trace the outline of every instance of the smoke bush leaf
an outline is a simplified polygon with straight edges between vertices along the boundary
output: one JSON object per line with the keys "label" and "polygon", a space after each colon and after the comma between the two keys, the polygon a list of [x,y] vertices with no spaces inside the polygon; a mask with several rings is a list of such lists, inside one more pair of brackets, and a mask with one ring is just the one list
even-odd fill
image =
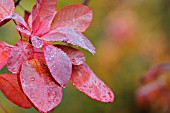
{"label": "smoke bush leaf", "polygon": [[84,63],[85,64],[83,64],[79,66],[74,66],[73,68],[73,72],[71,78],[72,83],[74,84],[76,88],[82,92],[84,92],[86,95],[95,100],[103,102],[113,102],[114,98],[114,95],[111,89],[100,80],[92,71],[88,65]]}
{"label": "smoke bush leaf", "polygon": [[21,40],[15,45],[17,46],[14,46],[9,57],[9,59],[7,63],[8,70],[15,74],[18,74],[20,70],[22,63],[27,60],[33,57],[33,48],[31,44],[28,43],[30,42],[25,41],[21,41]]}
{"label": "smoke bush leaf", "polygon": [[90,41],[81,33],[78,31],[77,31],[70,27],[60,27],[56,28],[52,30],[41,38],[44,40],[49,41],[57,41],[64,42],[78,46],[87,50],[93,54],[95,54],[95,52],[96,52],[94,47]]}
{"label": "smoke bush leaf", "polygon": [[28,108],[32,107],[31,103],[29,101],[26,96],[23,92],[20,87],[17,79],[17,75],[11,74],[1,74],[0,77],[0,88],[4,95],[11,101],[19,106],[24,108]]}
{"label": "smoke bush leaf", "polygon": [[80,65],[84,63],[85,62],[85,58],[84,53],[79,50],[69,46],[61,45],[54,45],[64,51],[68,56],[72,62],[73,65]]}
{"label": "smoke bush leaf", "polygon": [[92,12],[90,8],[84,5],[79,4],[77,5],[73,5],[67,6],[59,10],[56,14],[52,23],[52,28],[55,28],[59,26],[68,26],[74,28],[76,30],[81,31],[79,32],[84,32],[89,26],[92,20]]}
{"label": "smoke bush leaf", "polygon": [[6,65],[10,54],[12,49],[12,46],[9,45],[5,43],[0,41],[0,70]]}
{"label": "smoke bush leaf", "polygon": [[23,63],[20,74],[20,80],[22,88],[24,92],[37,109],[42,112],[46,112],[45,113],[51,110],[55,107],[61,102],[62,96],[62,88],[56,83],[55,83],[51,77],[51,75],[46,65],[45,65],[41,62],[35,59],[31,59],[33,60],[29,60]]}
{"label": "smoke bush leaf", "polygon": [[72,64],[68,56],[60,49],[51,45],[48,45],[43,47],[44,55],[47,65],[52,75],[52,76],[56,81],[57,82],[63,87],[67,87],[66,86],[68,83],[70,79],[72,71]]}

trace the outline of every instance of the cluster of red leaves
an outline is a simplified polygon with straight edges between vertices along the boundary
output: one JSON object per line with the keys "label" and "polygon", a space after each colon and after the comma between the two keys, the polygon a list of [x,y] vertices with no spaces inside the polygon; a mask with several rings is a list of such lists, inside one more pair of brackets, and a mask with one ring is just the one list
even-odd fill
{"label": "cluster of red leaves", "polygon": [[20,39],[14,47],[3,42],[0,42],[0,69],[2,69],[6,64],[8,69],[12,74],[4,74],[0,75],[0,88],[6,97],[13,102],[18,105],[25,108],[29,108],[33,106],[41,112],[47,112],[54,108],[61,102],[62,96],[62,89],[66,87],[69,81],[73,83],[77,89],[85,93],[85,94],[93,99],[103,102],[113,102],[114,96],[112,90],[99,79],[85,62],[85,57],[83,53],[77,49],[67,45],[53,45],[52,42],[63,42],[77,46],[83,48],[87,50],[93,54],[95,54],[95,49],[91,43],[82,33],[87,29],[90,24],[92,20],[92,13],[91,9],[86,6],[82,5],[75,5],[67,6],[63,8],[58,11],[56,11],[57,0],[37,0],[36,4],[33,8],[31,13],[27,12],[26,11],[24,19],[13,11],[15,8],[13,0],[0,0],[0,26],[4,25],[4,24],[10,20],[16,21],[18,23],[16,26],[17,30],[26,38],[26,40]]}
{"label": "cluster of red leaves", "polygon": [[142,85],[137,91],[137,102],[140,107],[144,109],[160,108],[164,110],[169,113],[170,99],[169,95],[170,93],[170,88],[169,76],[164,76],[166,75],[165,73],[170,70],[170,64],[160,64],[151,69],[143,76],[142,81]]}

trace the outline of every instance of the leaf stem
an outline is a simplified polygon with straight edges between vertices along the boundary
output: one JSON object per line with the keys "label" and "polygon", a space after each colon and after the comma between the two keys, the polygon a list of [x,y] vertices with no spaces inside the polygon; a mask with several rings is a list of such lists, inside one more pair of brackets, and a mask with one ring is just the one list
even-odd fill
{"label": "leaf stem", "polygon": [[84,5],[88,5],[89,0],[84,0],[82,4]]}
{"label": "leaf stem", "polygon": [[[20,31],[18,31],[20,36],[21,40],[23,39]],[[15,23],[16,26],[17,24],[15,21],[15,20],[12,21]]]}
{"label": "leaf stem", "polygon": [[18,6],[21,0],[17,0],[15,3],[15,6]]}

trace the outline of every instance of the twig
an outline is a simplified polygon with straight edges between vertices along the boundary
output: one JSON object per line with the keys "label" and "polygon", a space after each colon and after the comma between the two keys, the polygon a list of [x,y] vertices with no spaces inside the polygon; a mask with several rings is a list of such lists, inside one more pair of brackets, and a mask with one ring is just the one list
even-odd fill
{"label": "twig", "polygon": [[84,0],[82,4],[84,5],[88,5],[89,0]]}
{"label": "twig", "polygon": [[17,0],[15,3],[15,6],[19,5],[19,4],[21,0]]}

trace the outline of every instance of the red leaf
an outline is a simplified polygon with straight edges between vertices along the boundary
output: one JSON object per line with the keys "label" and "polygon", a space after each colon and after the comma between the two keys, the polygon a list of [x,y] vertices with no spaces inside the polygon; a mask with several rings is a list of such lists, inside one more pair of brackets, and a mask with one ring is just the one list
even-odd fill
{"label": "red leaf", "polygon": [[113,102],[114,100],[114,95],[111,89],[100,80],[92,71],[88,65],[84,63],[85,64],[83,64],[79,66],[74,66],[72,75],[71,80],[77,89],[85,93],[85,94],[93,99],[103,102]]}
{"label": "red leaf", "polygon": [[0,41],[0,70],[6,65],[10,54],[12,49],[12,46],[9,46],[9,45],[5,43]]}
{"label": "red leaf", "polygon": [[92,14],[93,16],[91,9],[88,7],[84,5],[80,5],[80,4],[78,5],[73,5],[67,6],[58,11],[52,23],[52,28],[55,28],[59,26],[69,26],[81,32],[84,32],[89,26],[92,20]]}
{"label": "red leaf", "polygon": [[0,75],[0,88],[4,95],[11,101],[19,106],[24,108],[28,108],[32,107],[31,103],[28,100],[26,96],[21,89],[18,83],[17,76],[12,74],[4,74]]}
{"label": "red leaf", "polygon": [[161,73],[164,73],[170,70],[170,64],[168,63],[164,63],[166,64],[160,64],[156,66],[151,69],[144,75],[142,79],[142,83],[145,84],[151,82],[155,80],[160,76],[163,74]]}
{"label": "red leaf", "polygon": [[36,59],[44,63],[45,65],[46,61],[45,60],[43,51],[39,49],[34,48],[34,59]]}
{"label": "red leaf", "polygon": [[15,13],[13,14],[8,18],[12,19],[17,22],[23,26],[27,29],[28,29],[28,26],[24,19],[18,14]]}
{"label": "red leaf", "polygon": [[32,14],[30,12],[25,10],[24,13],[24,19],[27,24],[29,20],[29,16]]}
{"label": "red leaf", "polygon": [[53,77],[56,81],[57,82],[63,87],[67,87],[66,86],[68,83],[70,79],[72,71],[72,64],[70,60],[66,54],[67,53],[65,53],[60,49],[51,45],[48,45],[43,47],[44,54],[47,65]]}
{"label": "red leaf", "polygon": [[[56,10],[57,0],[37,0],[37,2],[33,9],[32,14],[32,16],[33,20],[32,18],[33,24],[32,22],[33,32],[37,35],[41,35],[48,31],[50,28],[52,20],[56,12]],[[35,22],[37,23],[38,21],[39,25],[38,24],[34,24]],[[34,29],[35,28],[37,29]]]}
{"label": "red leaf", "polygon": [[54,45],[64,51],[68,56],[72,62],[73,65],[80,65],[84,63],[85,61],[85,57],[83,53],[84,52],[82,52],[79,50],[69,46],[61,45]]}
{"label": "red leaf", "polygon": [[27,29],[21,25],[16,25],[16,28],[22,35],[23,36],[27,38],[30,38],[31,34],[31,32]]}
{"label": "red leaf", "polygon": [[23,63],[21,70],[20,77],[21,85],[23,89],[24,92],[34,105],[39,111],[43,112],[47,112],[54,108],[55,107],[61,102],[62,96],[62,88],[57,84],[56,84],[50,76],[51,76],[49,71],[46,65],[37,60],[33,59],[34,60],[30,60]]}
{"label": "red leaf", "polygon": [[25,41],[19,41],[16,46],[14,46],[11,53],[7,64],[8,70],[15,74],[19,73],[19,71],[23,62],[31,58],[32,58],[33,54],[33,52],[32,54],[33,50],[32,45]]}
{"label": "red leaf", "polygon": [[157,102],[160,97],[161,94],[163,97],[165,89],[164,84],[162,81],[153,81],[139,88],[136,93],[136,99],[138,104],[142,107],[148,107],[149,105],[150,104],[155,102],[156,100]]}
{"label": "red leaf", "polygon": [[0,26],[1,26],[7,22],[12,19],[13,20],[16,22],[17,22],[23,26],[27,29],[28,29],[27,23],[25,21],[19,14],[13,13],[15,14],[9,15],[11,16],[7,16],[2,20],[0,20]]}
{"label": "red leaf", "polygon": [[70,27],[61,27],[54,29],[45,35],[41,37],[43,37],[43,40],[50,41],[55,41],[66,42],[80,47],[85,49],[89,51],[93,54],[95,54],[95,49],[91,42],[81,33],[75,30]]}
{"label": "red leaf", "polygon": [[42,48],[42,47],[44,44],[44,42],[40,37],[36,36],[32,36],[31,40],[32,44],[35,48]]}
{"label": "red leaf", "polygon": [[14,4],[14,0],[0,0],[0,22],[6,18],[8,16],[12,15],[14,12],[15,7]]}

